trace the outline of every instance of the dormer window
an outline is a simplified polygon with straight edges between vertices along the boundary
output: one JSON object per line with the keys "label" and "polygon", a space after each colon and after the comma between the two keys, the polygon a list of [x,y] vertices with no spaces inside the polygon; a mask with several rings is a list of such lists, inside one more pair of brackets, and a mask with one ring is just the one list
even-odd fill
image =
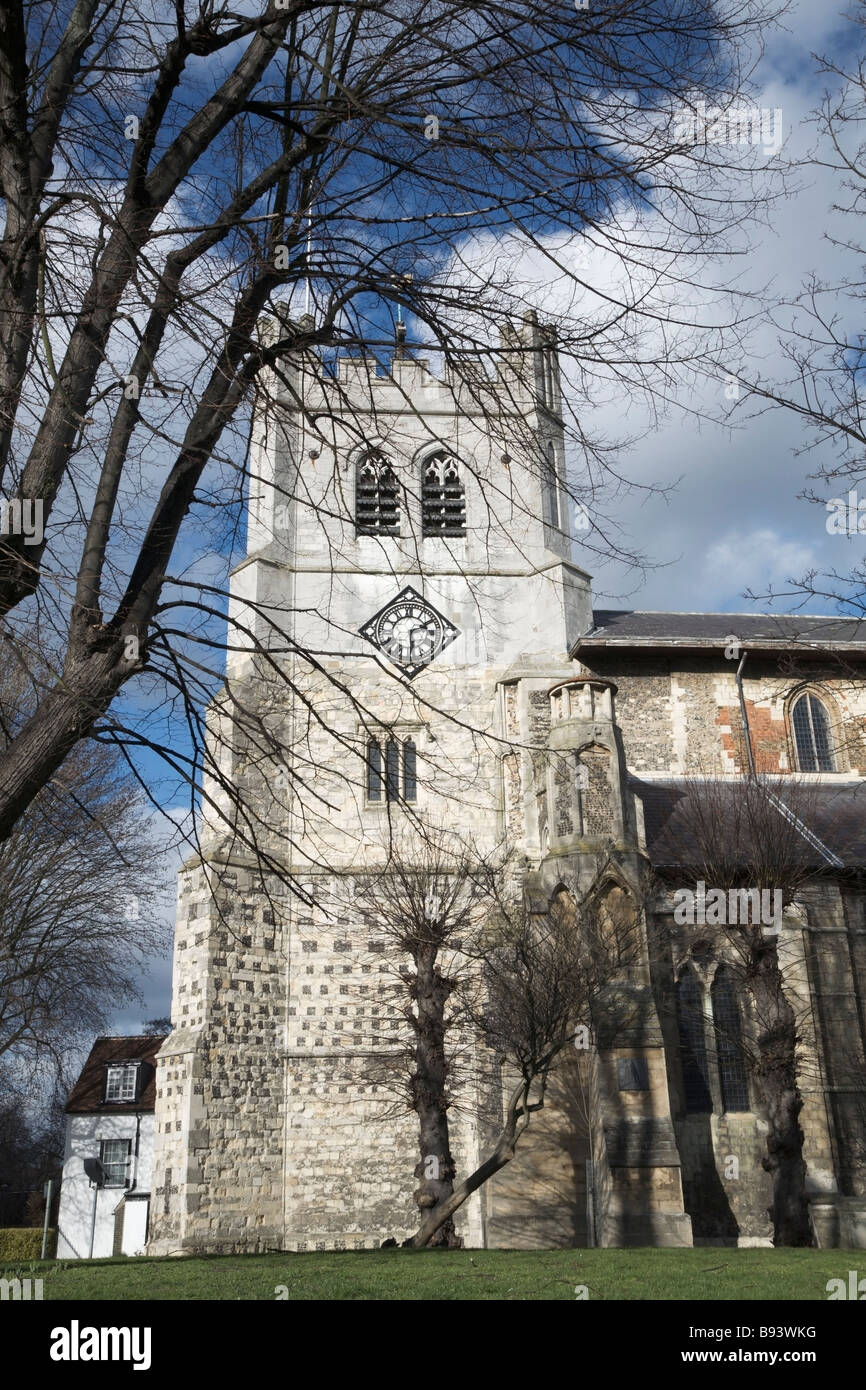
{"label": "dormer window", "polygon": [[110,1064],[106,1069],[105,1094],[104,1098],[106,1102],[124,1103],[136,1100],[138,1093],[138,1087],[140,1068],[140,1064],[136,1062],[126,1063]]}
{"label": "dormer window", "polygon": [[831,772],[835,770],[835,760],[829,715],[826,707],[814,694],[806,693],[797,700],[792,709],[792,720],[799,771],[807,772]]}

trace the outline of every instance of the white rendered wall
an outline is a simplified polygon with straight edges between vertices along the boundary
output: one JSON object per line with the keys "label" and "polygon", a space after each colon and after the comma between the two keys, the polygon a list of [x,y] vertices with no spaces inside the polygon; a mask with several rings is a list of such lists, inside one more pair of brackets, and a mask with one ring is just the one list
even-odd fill
{"label": "white rendered wall", "polygon": [[[90,1233],[95,1191],[97,1205],[93,1249],[93,1257],[109,1257],[113,1251],[115,1209],[124,1196],[124,1187],[107,1187],[96,1192],[84,1171],[84,1158],[99,1158],[101,1140],[128,1138],[131,1142],[131,1158],[128,1174],[136,1192],[150,1192],[153,1149],[153,1114],[141,1113],[137,1165],[135,1157],[136,1115],[134,1111],[127,1114],[104,1114],[72,1115],[67,1118],[65,1152],[59,1214],[57,1258],[87,1258],[90,1254]],[[127,1205],[124,1226],[123,1254],[144,1253],[147,1202],[132,1202]]]}

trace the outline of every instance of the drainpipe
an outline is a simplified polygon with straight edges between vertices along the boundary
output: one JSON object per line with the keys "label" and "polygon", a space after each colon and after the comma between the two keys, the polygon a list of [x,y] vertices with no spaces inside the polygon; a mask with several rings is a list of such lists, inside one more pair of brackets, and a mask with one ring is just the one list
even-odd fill
{"label": "drainpipe", "polygon": [[737,669],[735,677],[737,684],[741,716],[745,738],[746,750],[749,769],[751,776],[755,777],[755,765],[750,732],[742,682],[742,670],[748,654],[743,650]]}
{"label": "drainpipe", "polygon": [[139,1160],[140,1134],[141,1112],[136,1112],[136,1129],[133,1159],[132,1181],[126,1191],[133,1191],[137,1188],[137,1184]]}

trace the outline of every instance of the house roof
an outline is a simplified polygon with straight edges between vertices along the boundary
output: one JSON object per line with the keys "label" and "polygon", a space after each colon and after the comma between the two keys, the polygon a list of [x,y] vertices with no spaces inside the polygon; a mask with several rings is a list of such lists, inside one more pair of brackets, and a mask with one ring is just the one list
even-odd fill
{"label": "house roof", "polygon": [[[153,1110],[155,1106],[155,1060],[157,1052],[165,1040],[164,1036],[143,1035],[97,1038],[66,1104],[65,1113],[118,1113]],[[136,1060],[142,1064],[141,1089],[136,1100],[127,1102],[105,1101],[105,1069],[107,1065]]]}
{"label": "house roof", "polygon": [[670,648],[689,649],[718,648],[729,636],[736,636],[746,650],[777,651],[781,648],[801,652],[835,650],[866,654],[866,618],[788,614],[664,612],[596,609],[593,614],[593,627],[576,642],[572,655],[612,648]]}
{"label": "house roof", "polygon": [[[724,779],[675,778],[645,779],[631,776],[628,783],[643,807],[647,854],[656,869],[689,868],[700,862],[709,835],[708,827],[718,825],[727,858],[736,850],[744,866],[749,863],[756,829],[779,827],[780,856],[798,855],[798,862],[811,870],[848,871],[866,868],[866,782],[809,782],[799,779],[769,778],[766,785],[770,800],[766,811],[745,805],[741,782]],[[702,796],[702,782],[711,788],[705,800]],[[802,860],[797,847],[802,846]]]}

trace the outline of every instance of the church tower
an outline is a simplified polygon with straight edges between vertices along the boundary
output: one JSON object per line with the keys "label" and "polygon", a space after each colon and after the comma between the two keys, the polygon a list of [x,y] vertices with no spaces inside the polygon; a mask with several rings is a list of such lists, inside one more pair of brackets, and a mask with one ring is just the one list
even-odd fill
{"label": "church tower", "polygon": [[[576,673],[570,650],[592,624],[590,580],[572,559],[555,337],[530,314],[502,335],[495,374],[462,368],[459,383],[399,348],[386,375],[372,359],[339,358],[336,376],[286,359],[268,383],[268,404],[258,411],[251,469],[247,554],[232,575],[232,642],[224,688],[209,711],[210,753],[222,779],[242,792],[242,805],[232,809],[217,776],[206,784],[202,851],[181,874],[174,960],[172,1032],[160,1052],[151,1251],[367,1248],[416,1229],[411,1177],[417,1157],[415,1117],[396,1114],[379,1063],[398,1048],[398,1019],[381,991],[383,944],[356,906],[357,880],[382,862],[386,846],[408,820],[467,831],[484,852],[508,840],[525,858],[545,891],[556,887],[549,864],[565,855],[583,876],[598,843],[629,838],[610,683]],[[457,1217],[467,1244],[508,1243],[509,1198],[492,1189],[475,1195]],[[477,1165],[485,1140],[482,1096],[476,1119],[465,1103],[453,1119],[452,1144],[462,1174]],[[251,845],[291,872],[300,892],[289,894]],[[208,809],[220,805],[232,831]],[[536,1241],[551,1243],[542,1221]]]}

